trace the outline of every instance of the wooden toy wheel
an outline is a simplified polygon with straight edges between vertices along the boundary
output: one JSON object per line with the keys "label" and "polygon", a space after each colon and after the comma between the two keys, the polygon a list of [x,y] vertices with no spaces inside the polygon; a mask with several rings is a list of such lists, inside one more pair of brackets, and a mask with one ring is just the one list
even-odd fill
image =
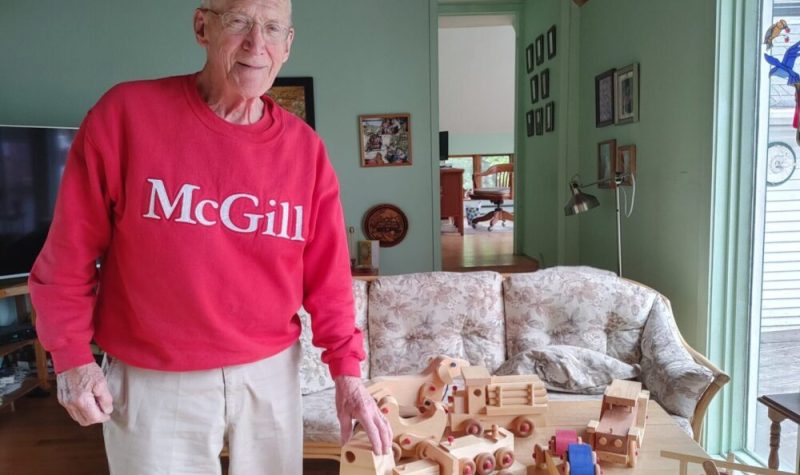
{"label": "wooden toy wheel", "polygon": [[637,458],[637,445],[635,441],[631,440],[628,445],[628,464],[627,462],[628,467],[634,468],[636,466]]}
{"label": "wooden toy wheel", "polygon": [[505,448],[501,448],[496,451],[494,455],[496,460],[497,468],[504,469],[512,466],[515,460],[514,454],[513,450]]}
{"label": "wooden toy wheel", "polygon": [[401,458],[402,454],[402,449],[400,445],[396,442],[393,442],[392,445],[393,459],[394,457],[395,464],[398,464]]}
{"label": "wooden toy wheel", "polygon": [[603,471],[599,464],[595,464],[594,467],[594,475],[603,475]]}
{"label": "wooden toy wheel", "polygon": [[496,465],[496,461],[494,457],[491,453],[482,453],[475,457],[476,471],[477,475],[486,475],[490,473],[495,469]]}
{"label": "wooden toy wheel", "polygon": [[427,441],[422,441],[418,443],[415,450],[416,456],[419,459],[427,459],[430,452],[430,449],[433,444],[429,441],[425,440]]}
{"label": "wooden toy wheel", "polygon": [[475,419],[468,419],[465,424],[465,434],[480,436],[483,432],[483,427],[479,421]]}
{"label": "wooden toy wheel", "polygon": [[460,475],[476,475],[476,465],[474,461],[469,459],[461,459],[459,462]]}
{"label": "wooden toy wheel", "polygon": [[571,471],[570,470],[570,463],[565,461],[562,465],[563,469],[563,475],[570,475]]}
{"label": "wooden toy wheel", "polygon": [[515,418],[512,424],[514,434],[519,437],[527,438],[533,434],[535,428],[533,420],[524,416],[520,416]]}

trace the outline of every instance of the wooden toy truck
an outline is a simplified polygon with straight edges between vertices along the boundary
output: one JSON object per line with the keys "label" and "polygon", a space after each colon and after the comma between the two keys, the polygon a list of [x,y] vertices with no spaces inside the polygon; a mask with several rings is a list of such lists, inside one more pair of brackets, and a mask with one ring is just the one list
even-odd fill
{"label": "wooden toy truck", "polygon": [[438,443],[429,441],[421,442],[417,448],[417,456],[420,460],[401,465],[393,469],[393,475],[482,475],[490,474],[501,475],[524,475],[527,470],[525,466],[514,459],[514,435],[506,429],[494,425],[491,430],[479,436],[473,435],[468,435]]}
{"label": "wooden toy truck", "polygon": [[486,426],[496,424],[509,429],[518,437],[528,437],[532,435],[537,425],[546,425],[546,415],[548,400],[545,388],[538,376],[530,375],[491,376],[484,366],[469,366],[461,369],[465,385],[464,389],[454,388],[448,407],[451,432],[480,435]]}
{"label": "wooden toy truck", "polygon": [[641,389],[641,383],[631,381],[615,380],[608,387],[603,398],[599,421],[591,421],[587,427],[586,434],[589,443],[596,452],[599,460],[615,463],[625,464],[630,467],[635,466],[644,433],[647,414],[647,406],[649,399],[649,392]]}

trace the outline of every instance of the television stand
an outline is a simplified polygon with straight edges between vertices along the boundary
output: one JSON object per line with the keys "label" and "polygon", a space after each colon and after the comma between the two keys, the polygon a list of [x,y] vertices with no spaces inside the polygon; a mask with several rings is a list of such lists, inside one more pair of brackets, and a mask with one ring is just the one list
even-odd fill
{"label": "television stand", "polygon": [[[21,386],[11,393],[0,396],[0,411],[9,406],[13,412],[15,401],[25,395],[37,391],[47,391],[50,387],[46,362],[47,360],[46,352],[36,337],[32,337],[0,345],[0,358],[28,346],[32,346],[35,354],[36,376],[30,376],[23,381]],[[0,299],[15,298],[18,322],[29,320],[31,324],[35,324],[36,314],[31,304],[31,314],[26,314],[29,292],[27,282],[0,284]]]}

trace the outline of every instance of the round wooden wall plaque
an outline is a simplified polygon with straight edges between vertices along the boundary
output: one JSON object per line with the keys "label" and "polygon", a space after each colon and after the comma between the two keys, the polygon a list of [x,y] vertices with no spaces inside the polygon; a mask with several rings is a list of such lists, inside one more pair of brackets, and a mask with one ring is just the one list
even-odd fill
{"label": "round wooden wall plaque", "polygon": [[365,213],[362,225],[364,233],[367,239],[380,241],[380,247],[391,247],[400,243],[406,236],[408,229],[408,221],[406,215],[398,207],[388,204],[380,204],[371,208]]}

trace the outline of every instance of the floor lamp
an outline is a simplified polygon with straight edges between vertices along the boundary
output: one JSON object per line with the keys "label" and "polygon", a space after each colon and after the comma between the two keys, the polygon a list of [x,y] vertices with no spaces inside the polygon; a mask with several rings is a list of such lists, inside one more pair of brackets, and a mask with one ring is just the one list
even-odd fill
{"label": "floor lamp", "polygon": [[566,217],[582,213],[600,205],[599,200],[594,196],[583,192],[581,189],[587,187],[610,182],[614,182],[614,186],[616,202],[616,226],[618,271],[618,275],[622,277],[622,246],[620,200],[620,188],[625,179],[630,177],[633,184],[633,196],[631,202],[631,210],[632,212],[635,195],[635,177],[630,173],[623,174],[619,173],[612,178],[603,179],[598,181],[583,185],[579,184],[577,175],[573,177],[570,183],[571,196],[564,208]]}

